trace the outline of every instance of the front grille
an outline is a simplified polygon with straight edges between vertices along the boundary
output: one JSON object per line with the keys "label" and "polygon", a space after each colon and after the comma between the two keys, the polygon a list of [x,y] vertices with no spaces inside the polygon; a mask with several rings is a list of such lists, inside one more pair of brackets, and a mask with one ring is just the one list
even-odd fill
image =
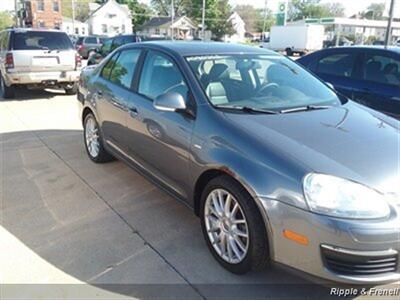
{"label": "front grille", "polygon": [[348,251],[329,247],[321,246],[322,257],[326,268],[336,273],[346,275],[380,275],[397,271],[398,255],[396,252],[384,253],[372,253],[357,251]]}

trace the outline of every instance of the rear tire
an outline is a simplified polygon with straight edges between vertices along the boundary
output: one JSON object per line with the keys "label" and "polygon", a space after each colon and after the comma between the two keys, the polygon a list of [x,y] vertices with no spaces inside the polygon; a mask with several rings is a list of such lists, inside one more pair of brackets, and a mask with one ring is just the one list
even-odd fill
{"label": "rear tire", "polygon": [[68,87],[64,88],[65,91],[67,95],[76,95],[78,91],[78,87],[76,83],[75,83],[71,86],[73,87]]}
{"label": "rear tire", "polygon": [[291,48],[287,48],[285,51],[287,56],[292,56],[293,54],[293,52]]}
{"label": "rear tire", "polygon": [[[243,274],[253,270],[259,270],[264,268],[269,262],[269,255],[267,234],[263,219],[257,205],[254,200],[246,190],[236,181],[227,175],[223,175],[213,179],[208,183],[202,193],[200,207],[200,216],[203,235],[206,241],[208,247],[214,257],[224,268],[233,273],[238,274]],[[224,207],[223,212],[218,213],[218,218],[215,213],[217,210],[213,197],[217,193],[219,199],[220,192],[227,196],[222,196],[224,205],[216,205]],[[225,205],[228,201],[228,195],[231,196],[227,211]],[[233,246],[232,242],[236,241],[239,236],[241,240]],[[240,206],[233,213],[236,202]],[[243,233],[247,233],[247,238],[243,237]],[[210,224],[214,228],[210,231]],[[224,239],[224,248],[221,242]],[[242,251],[237,252],[238,249]],[[241,234],[235,235],[240,232]]]}
{"label": "rear tire", "polygon": [[93,50],[90,50],[87,55],[87,59],[88,59],[97,52]]}
{"label": "rear tire", "polygon": [[10,99],[15,97],[15,87],[14,85],[8,86],[6,85],[4,80],[1,74],[0,75],[0,94],[2,98],[6,99]]}
{"label": "rear tire", "polygon": [[89,157],[93,162],[98,163],[103,163],[108,162],[114,160],[113,156],[106,151],[104,147],[100,128],[95,117],[92,113],[88,113],[85,118],[83,123],[84,131],[84,140],[85,148]]}

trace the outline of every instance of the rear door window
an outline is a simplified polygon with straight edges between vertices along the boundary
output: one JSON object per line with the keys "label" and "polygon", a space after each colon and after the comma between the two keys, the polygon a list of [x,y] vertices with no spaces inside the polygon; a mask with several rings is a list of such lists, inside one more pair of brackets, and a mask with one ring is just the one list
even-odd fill
{"label": "rear door window", "polygon": [[85,39],[85,43],[90,44],[96,44],[97,42],[97,38],[95,37],[88,37]]}
{"label": "rear door window", "polygon": [[388,56],[382,55],[366,54],[363,63],[363,79],[369,81],[377,83],[393,85],[400,86],[400,60]]}
{"label": "rear door window", "polygon": [[73,49],[73,45],[67,34],[61,32],[41,31],[27,31],[25,32],[15,32],[13,35],[13,49],[16,50],[66,50]]}
{"label": "rear door window", "polygon": [[357,57],[356,53],[336,53],[325,56],[317,62],[316,66],[316,70],[318,73],[337,76],[342,77],[351,77],[355,65],[356,57]]}
{"label": "rear door window", "polygon": [[110,81],[123,87],[130,89],[132,83],[133,77],[136,67],[137,62],[140,54],[140,50],[136,49],[122,50],[112,69],[110,77]]}

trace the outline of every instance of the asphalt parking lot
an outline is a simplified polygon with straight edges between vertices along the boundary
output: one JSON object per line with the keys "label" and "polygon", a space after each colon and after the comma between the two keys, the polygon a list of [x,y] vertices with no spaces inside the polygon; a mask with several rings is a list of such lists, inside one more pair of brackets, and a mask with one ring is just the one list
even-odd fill
{"label": "asphalt parking lot", "polygon": [[[87,283],[99,289],[89,292],[105,299],[132,296],[143,298],[171,297],[200,299],[227,298],[226,291],[232,291],[228,298],[258,298],[267,296],[271,298],[320,298],[329,297],[329,288],[313,285],[310,281],[274,266],[262,272],[255,272],[242,276],[233,275],[224,270],[212,257],[203,239],[199,221],[187,207],[173,199],[133,170],[117,161],[101,165],[97,165],[90,161],[85,152],[75,96],[66,96],[63,92],[51,91],[32,91],[20,90],[13,101],[0,99],[1,203],[1,228],[0,235],[5,251],[0,251],[0,271],[3,284],[61,284],[50,297],[65,295],[64,287],[75,289],[78,283]],[[21,289],[14,285],[3,290],[10,299],[20,293]]]}

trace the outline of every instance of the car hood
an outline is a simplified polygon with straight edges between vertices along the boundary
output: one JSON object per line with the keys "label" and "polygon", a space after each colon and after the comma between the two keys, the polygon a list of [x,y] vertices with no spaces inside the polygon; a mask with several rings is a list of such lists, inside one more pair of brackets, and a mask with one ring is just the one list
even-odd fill
{"label": "car hood", "polygon": [[225,113],[228,119],[259,141],[263,146],[273,150],[279,155],[288,157],[299,165],[304,167],[304,170],[333,175],[356,181],[383,192],[394,192],[400,194],[400,122],[391,118],[349,101],[343,106],[326,109],[274,115]]}

